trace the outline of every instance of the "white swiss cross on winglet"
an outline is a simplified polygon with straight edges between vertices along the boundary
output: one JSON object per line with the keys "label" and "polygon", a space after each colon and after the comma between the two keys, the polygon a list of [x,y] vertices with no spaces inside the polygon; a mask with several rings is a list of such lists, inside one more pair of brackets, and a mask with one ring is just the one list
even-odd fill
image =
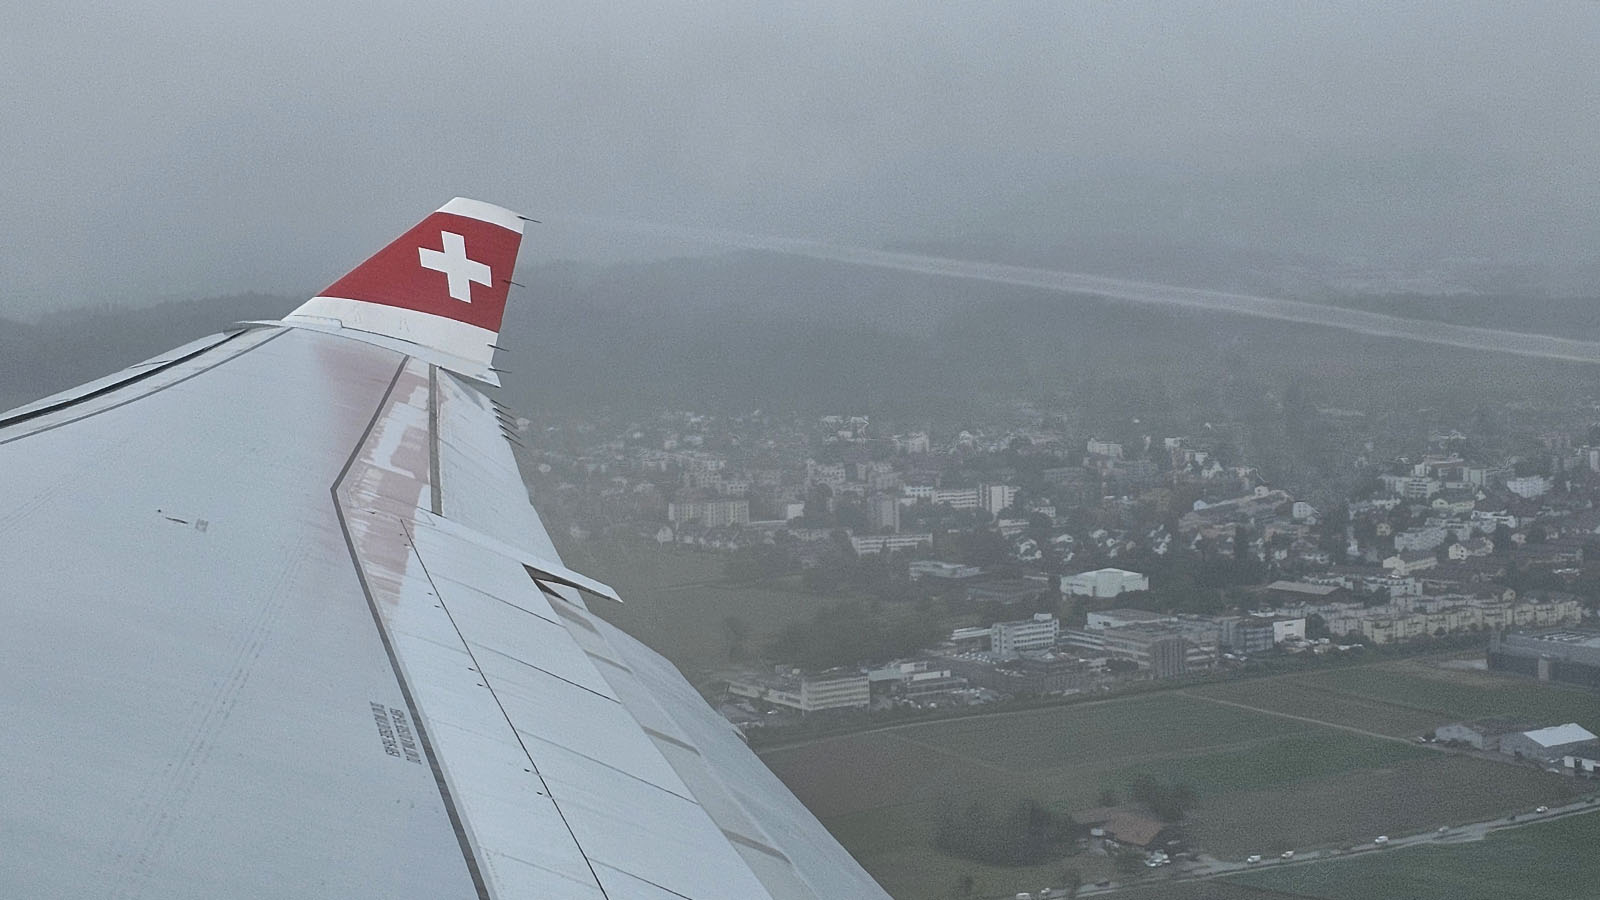
{"label": "white swiss cross on winglet", "polygon": [[492,285],[492,274],[490,266],[467,257],[463,235],[447,231],[440,231],[443,251],[418,247],[420,265],[424,268],[441,272],[447,276],[449,297],[471,304],[471,282],[487,286]]}

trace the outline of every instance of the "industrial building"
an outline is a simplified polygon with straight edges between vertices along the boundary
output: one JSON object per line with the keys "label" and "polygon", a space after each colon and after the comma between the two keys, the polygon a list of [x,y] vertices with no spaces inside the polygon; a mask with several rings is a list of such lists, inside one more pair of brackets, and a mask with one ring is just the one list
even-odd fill
{"label": "industrial building", "polygon": [[1103,568],[1060,578],[1062,594],[1099,598],[1114,597],[1124,593],[1150,590],[1148,577],[1139,573],[1115,568]]}
{"label": "industrial building", "polygon": [[1008,606],[1037,601],[1046,595],[1052,593],[1052,585],[1047,581],[1029,578],[1004,578],[975,582],[967,586],[967,600],[974,602],[993,602]]}
{"label": "industrial building", "polygon": [[1559,761],[1566,755],[1596,741],[1598,736],[1574,722],[1525,732],[1520,732],[1502,736],[1499,745],[1500,752],[1524,758],[1550,762]]}
{"label": "industrial building", "polygon": [[990,654],[972,653],[948,657],[946,661],[954,673],[964,677],[973,685],[1006,694],[1017,695],[1034,695],[1085,689],[1094,683],[1095,675],[1087,664],[1073,656],[1051,651],[1030,651],[1010,659],[999,659]]}
{"label": "industrial building", "polygon": [[836,708],[867,708],[870,703],[870,684],[867,674],[855,669],[836,669],[818,673],[801,673],[793,671],[782,673],[751,675],[729,680],[728,694],[807,713]]}
{"label": "industrial building", "polygon": [[1514,672],[1532,676],[1544,681],[1554,681],[1600,688],[1600,632],[1574,629],[1559,629],[1532,633],[1497,632],[1491,636],[1488,652],[1488,665],[1491,670]]}
{"label": "industrial building", "polygon": [[1494,751],[1500,749],[1500,740],[1503,736],[1526,731],[1536,724],[1530,720],[1512,717],[1494,717],[1445,725],[1436,729],[1434,735],[1438,741],[1463,743],[1479,750]]}
{"label": "industrial building", "polygon": [[1087,613],[1087,628],[1093,630],[1101,630],[1124,627],[1137,624],[1149,624],[1172,623],[1178,621],[1176,616],[1135,609],[1114,609],[1103,611],[1091,611]]}
{"label": "industrial building", "polygon": [[994,623],[991,629],[991,649],[994,654],[1002,656],[1013,655],[1026,651],[1048,650],[1055,647],[1060,633],[1060,623],[1056,617],[1047,613],[1039,613],[1026,620]]}

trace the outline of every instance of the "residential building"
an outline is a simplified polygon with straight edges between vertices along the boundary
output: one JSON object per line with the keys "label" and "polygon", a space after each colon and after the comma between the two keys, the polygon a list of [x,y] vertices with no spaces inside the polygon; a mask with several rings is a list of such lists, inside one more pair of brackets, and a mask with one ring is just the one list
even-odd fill
{"label": "residential building", "polygon": [[893,440],[897,452],[909,454],[925,454],[929,452],[931,446],[929,435],[925,432],[914,432],[907,434],[894,436]]}
{"label": "residential building", "polygon": [[985,485],[980,488],[980,508],[993,515],[997,515],[1014,504],[1018,491],[1017,486],[1005,484]]}
{"label": "residential building", "polygon": [[1087,443],[1087,453],[1091,456],[1119,459],[1123,457],[1123,447],[1120,443],[1095,439],[1090,439]]}
{"label": "residential building", "polygon": [[980,505],[980,497],[978,488],[937,488],[932,491],[930,499],[933,504],[947,504],[956,510],[969,509],[977,509]]}
{"label": "residential building", "polygon": [[675,526],[695,522],[709,528],[721,527],[728,525],[747,524],[750,520],[748,499],[723,499],[694,501],[673,502],[668,504],[668,518]]}
{"label": "residential building", "polygon": [[903,550],[912,550],[925,545],[932,546],[933,537],[932,533],[908,533],[904,534],[868,535],[857,535],[850,538],[853,550],[858,556]]}
{"label": "residential building", "polygon": [[1431,551],[1445,544],[1453,536],[1442,527],[1424,527],[1408,529],[1393,536],[1396,550],[1401,553]]}
{"label": "residential building", "polygon": [[950,580],[959,580],[975,577],[982,574],[983,570],[979,567],[936,560],[913,560],[909,565],[909,575],[911,579],[932,578]]}
{"label": "residential building", "polygon": [[1433,568],[1438,565],[1437,557],[1433,553],[1421,551],[1398,553],[1383,560],[1382,565],[1391,575],[1402,578],[1418,572]]}
{"label": "residential building", "polygon": [[1336,602],[1347,598],[1349,591],[1338,584],[1317,584],[1279,580],[1269,584],[1261,591],[1266,600],[1277,605],[1304,603],[1312,604]]}
{"label": "residential building", "polygon": [[1512,493],[1524,498],[1529,499],[1541,496],[1548,492],[1551,486],[1548,478],[1536,475],[1506,479],[1505,488]]}
{"label": "residential building", "polygon": [[875,529],[888,529],[897,533],[900,529],[900,506],[897,498],[887,495],[874,495],[868,499],[866,512],[869,526]]}

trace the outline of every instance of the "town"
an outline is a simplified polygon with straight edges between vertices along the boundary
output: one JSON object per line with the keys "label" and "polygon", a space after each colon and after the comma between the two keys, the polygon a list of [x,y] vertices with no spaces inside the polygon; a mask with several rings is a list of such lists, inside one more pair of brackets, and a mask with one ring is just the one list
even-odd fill
{"label": "town", "polygon": [[[1356,460],[1364,476],[1354,497],[1310,502],[1265,482],[1259,470],[1233,458],[1227,431],[1213,428],[1203,437],[1145,437],[1134,446],[1094,437],[1079,445],[1036,419],[995,433],[961,431],[935,443],[928,430],[880,434],[866,415],[783,423],[761,416],[726,418],[679,412],[607,431],[593,425],[531,434],[540,501],[571,539],[617,534],[691,552],[723,554],[727,572],[754,580],[799,574],[815,591],[864,594],[947,612],[949,628],[902,658],[837,659],[825,670],[808,669],[802,659],[767,658],[728,684],[747,725],[765,724],[764,712],[807,714],[831,709],[987,702],[1003,697],[1104,689],[1131,680],[1166,679],[1247,665],[1269,656],[1338,654],[1356,648],[1469,637],[1487,649],[1491,634],[1578,626],[1600,600],[1600,580],[1585,574],[1585,551],[1600,546],[1600,434],[1543,433],[1536,453],[1497,459],[1474,458],[1461,431],[1437,432],[1406,458]],[[1593,671],[1559,666],[1557,677],[1594,681]]]}
{"label": "town", "polygon": [[[1340,727],[1334,693],[1297,708],[1280,687],[1229,695],[1229,682],[1425,657],[1430,665],[1570,689],[1600,687],[1600,633],[1593,626],[1600,584],[1600,414],[1592,404],[1522,410],[1521,430],[1400,429],[1356,411],[1312,406],[1309,424],[1339,455],[1323,476],[1274,479],[1250,460],[1247,425],[1210,422],[1180,435],[1142,434],[1139,421],[1099,427],[1019,402],[997,421],[965,428],[883,423],[867,415],[790,416],[665,413],[647,419],[599,414],[540,427],[518,422],[528,480],[560,544],[574,552],[694,561],[731,600],[720,620],[663,610],[659,628],[720,632],[726,652],[695,679],[710,700],[757,745],[781,748],[767,759],[784,775],[787,747],[807,736],[1107,697],[1143,698],[1164,690],[1245,712]],[[1177,869],[1185,879],[1307,861],[1345,851],[1311,842],[1228,849],[1253,829],[1184,828],[1191,787],[1153,774],[1123,775],[1070,807],[1078,850],[1104,861],[1086,892]],[[1390,691],[1413,691],[1412,670],[1395,668],[1390,687],[1352,697],[1361,723],[1383,695],[1382,739],[1521,771],[1593,778],[1600,750],[1582,693],[1540,710],[1456,719],[1412,708],[1390,717]],[[964,859],[1005,831],[996,812],[971,807],[952,815],[938,799],[925,800],[932,844]],[[1480,808],[1562,806],[1565,793],[1499,776],[1505,787]],[[775,626],[737,601],[758,591],[811,612]],[[1488,826],[1463,824],[1419,832],[1443,842]],[[1395,819],[1372,819],[1403,847],[1413,839]],[[1020,836],[985,861],[1012,866]]]}

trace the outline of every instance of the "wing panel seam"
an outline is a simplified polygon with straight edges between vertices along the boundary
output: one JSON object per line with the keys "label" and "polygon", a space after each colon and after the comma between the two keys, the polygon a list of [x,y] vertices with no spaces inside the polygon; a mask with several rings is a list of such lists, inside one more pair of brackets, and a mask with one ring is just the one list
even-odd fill
{"label": "wing panel seam", "polygon": [[383,413],[410,359],[403,358],[378,404],[373,416],[330,489],[330,493],[341,532],[380,639],[408,710],[418,739],[426,754],[449,819],[454,831],[479,900],[491,899],[477,859],[444,776],[442,768],[399,662],[366,578],[359,554],[354,545],[339,496],[339,491]]}
{"label": "wing panel seam", "polygon": [[491,680],[478,661],[472,645],[462,633],[444,597],[435,584],[426,562],[417,550],[410,524],[398,519],[400,524],[426,578],[439,601],[440,608],[444,611],[470,659],[516,739],[518,745],[551,802],[579,853],[582,857],[603,897],[609,900],[609,896],[595,869],[595,863],[587,854],[544,776],[528,750],[522,734],[511,719],[499,697],[491,687]]}

